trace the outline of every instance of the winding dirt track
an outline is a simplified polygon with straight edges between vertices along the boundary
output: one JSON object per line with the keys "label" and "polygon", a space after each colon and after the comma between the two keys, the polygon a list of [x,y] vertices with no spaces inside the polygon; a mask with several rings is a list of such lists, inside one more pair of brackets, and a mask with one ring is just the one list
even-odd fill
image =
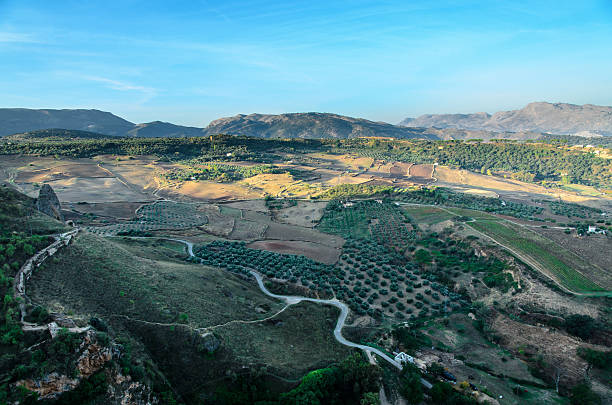
{"label": "winding dirt track", "polygon": [[[334,331],[334,337],[339,343],[346,346],[360,349],[369,354],[373,353],[379,356],[398,369],[402,371],[403,365],[392,358],[380,350],[372,347],[359,344],[350,341],[343,337],[341,331],[345,324],[349,309],[347,305],[335,299],[327,300],[298,296],[291,296],[275,294],[269,291],[265,286],[263,282],[263,277],[251,269],[250,274],[255,278],[260,289],[265,295],[284,301],[289,306],[304,301],[334,306],[340,309],[341,312],[338,318]],[[185,244],[190,257],[196,257],[193,252],[193,243],[178,239],[170,239],[177,242],[181,242]],[[429,389],[433,386],[426,379],[421,379],[421,383]]]}

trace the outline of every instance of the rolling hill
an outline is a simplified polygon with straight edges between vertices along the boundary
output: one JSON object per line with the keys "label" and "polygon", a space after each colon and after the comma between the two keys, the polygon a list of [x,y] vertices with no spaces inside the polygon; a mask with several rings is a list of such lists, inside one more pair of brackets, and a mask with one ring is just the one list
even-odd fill
{"label": "rolling hill", "polygon": [[241,115],[214,120],[205,129],[206,134],[216,134],[221,133],[235,135],[243,135],[270,138],[339,138],[337,139],[374,136],[381,137],[406,138],[417,138],[438,139],[436,135],[430,131],[420,128],[405,128],[382,122],[375,122],[363,119],[348,117],[335,114],[311,112],[307,113],[294,113],[274,115],[260,114]]}

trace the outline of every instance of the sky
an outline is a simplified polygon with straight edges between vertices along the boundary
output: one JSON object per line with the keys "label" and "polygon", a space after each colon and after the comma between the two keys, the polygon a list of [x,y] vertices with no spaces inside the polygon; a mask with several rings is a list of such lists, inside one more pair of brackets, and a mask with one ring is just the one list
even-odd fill
{"label": "sky", "polygon": [[498,1],[447,0],[353,1],[236,1],[232,0],[146,1],[22,1],[0,0],[0,107],[51,108],[94,108],[112,112],[133,122],[163,121],[202,127],[217,118],[241,113],[328,112],[394,123],[425,113],[462,113],[516,109],[534,101],[612,105],[612,0]]}

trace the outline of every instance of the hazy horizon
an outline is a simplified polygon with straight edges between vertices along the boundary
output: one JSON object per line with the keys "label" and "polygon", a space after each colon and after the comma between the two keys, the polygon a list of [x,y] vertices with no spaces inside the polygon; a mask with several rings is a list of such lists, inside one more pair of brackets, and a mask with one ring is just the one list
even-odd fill
{"label": "hazy horizon", "polygon": [[3,106],[30,108],[92,108],[111,112],[137,124],[157,120],[202,128],[216,118],[250,113],[327,112],[396,124],[403,119],[424,114],[490,112],[517,109],[536,101],[612,105],[612,44],[612,3],[593,0],[582,2],[481,2],[477,1],[401,2],[286,2],[280,5],[270,2],[203,2],[171,5],[161,2],[106,2],[100,7],[78,2],[34,2],[0,1],[0,86]]}

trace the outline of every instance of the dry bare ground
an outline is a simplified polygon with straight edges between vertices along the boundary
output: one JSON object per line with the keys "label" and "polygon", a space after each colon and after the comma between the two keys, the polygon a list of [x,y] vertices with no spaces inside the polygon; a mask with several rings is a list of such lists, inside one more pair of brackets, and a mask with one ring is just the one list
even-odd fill
{"label": "dry bare ground", "polygon": [[212,201],[253,199],[262,198],[263,194],[261,191],[255,190],[240,184],[227,184],[205,181],[186,181],[175,188],[164,190],[158,194],[162,195],[168,193],[172,195],[178,194],[187,197],[203,200],[208,200]]}
{"label": "dry bare ground", "polygon": [[434,171],[434,165],[430,164],[421,164],[415,165],[410,166],[409,171],[410,181],[420,184],[428,184],[434,181],[433,175]]}
{"label": "dry bare ground", "polygon": [[298,201],[296,206],[284,208],[280,210],[276,213],[275,219],[281,222],[289,224],[311,228],[315,226],[324,214],[327,202]]}
{"label": "dry bare ground", "polygon": [[560,380],[560,388],[569,385],[573,385],[582,380],[588,367],[588,363],[577,355],[577,347],[588,347],[600,350],[607,350],[602,346],[590,345],[553,328],[530,325],[518,322],[498,314],[491,324],[493,331],[501,340],[501,344],[516,353],[527,355],[531,357],[543,356],[546,365],[545,371],[553,381],[558,373]]}
{"label": "dry bare ground", "polygon": [[265,238],[268,239],[284,240],[305,241],[316,243],[331,247],[338,248],[344,244],[344,240],[338,236],[326,234],[312,229],[285,224],[275,223],[271,223],[265,233]]}
{"label": "dry bare ground", "polygon": [[229,207],[243,210],[247,210],[265,213],[268,213],[269,211],[264,200],[260,199],[256,200],[250,200],[238,201],[224,204]]}
{"label": "dry bare ground", "polygon": [[101,216],[106,216],[121,219],[129,219],[135,216],[135,210],[143,204],[139,202],[112,202],[110,203],[92,203],[80,204],[64,203],[62,208],[66,209],[70,208],[82,213],[89,213]]}
{"label": "dry bare ground", "polygon": [[479,174],[460,169],[454,169],[444,166],[436,166],[435,171],[435,176],[437,179],[437,185],[444,186],[463,192],[470,189],[475,190],[484,190],[497,193],[501,196],[511,198],[517,200],[530,202],[533,198],[560,199],[567,202],[578,203],[597,208],[612,207],[612,199],[608,198],[598,198],[579,195],[575,193],[559,189],[550,189],[534,184],[526,183],[515,180]]}
{"label": "dry bare ground", "polygon": [[331,247],[316,243],[304,241],[291,241],[269,240],[264,240],[260,241],[256,241],[246,246],[249,248],[261,250],[266,250],[285,254],[302,255],[326,264],[331,264],[336,263],[341,253],[341,249]]}
{"label": "dry bare ground", "polygon": [[251,188],[261,190],[261,194],[268,194],[273,196],[294,197],[307,197],[312,191],[309,185],[301,180],[296,180],[290,173],[274,174],[266,173],[268,174],[260,174],[243,180],[236,184],[246,185]]}

